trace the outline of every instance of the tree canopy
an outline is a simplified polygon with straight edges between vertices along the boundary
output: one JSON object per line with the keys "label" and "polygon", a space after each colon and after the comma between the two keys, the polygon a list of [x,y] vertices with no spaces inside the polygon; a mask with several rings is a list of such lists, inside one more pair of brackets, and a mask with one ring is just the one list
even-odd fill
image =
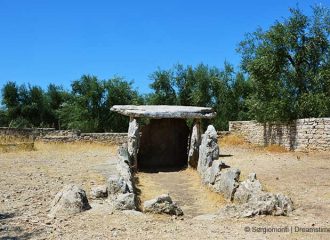
{"label": "tree canopy", "polygon": [[330,115],[330,72],[329,51],[330,17],[328,9],[320,7],[313,7],[313,15],[309,17],[305,15],[298,9],[290,9],[291,16],[282,22],[277,21],[269,29],[264,31],[260,29],[247,35],[245,39],[240,43],[239,51],[242,55],[242,68],[248,75],[252,83],[254,91],[248,98],[248,104],[250,117],[262,121],[282,121],[310,117],[322,117]]}

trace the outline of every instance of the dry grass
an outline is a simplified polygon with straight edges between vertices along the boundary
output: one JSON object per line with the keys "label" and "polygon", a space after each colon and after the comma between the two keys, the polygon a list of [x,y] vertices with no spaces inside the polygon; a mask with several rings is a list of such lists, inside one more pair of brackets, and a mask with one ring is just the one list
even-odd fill
{"label": "dry grass", "polygon": [[264,146],[264,150],[269,151],[267,152],[280,153],[285,153],[289,151],[284,147],[276,144],[271,144],[273,145],[269,145],[265,147]]}
{"label": "dry grass", "polygon": [[0,135],[0,144],[8,144],[21,143],[32,142],[32,139],[31,139],[27,137],[19,136],[21,137],[10,135]]}
{"label": "dry grass", "polygon": [[234,145],[246,145],[247,143],[246,141],[242,136],[234,134],[230,134],[223,137],[224,138],[219,139],[220,144],[223,145],[227,146]]}
{"label": "dry grass", "polygon": [[0,144],[0,152],[2,153],[7,152],[11,152],[28,151],[33,151],[34,149],[34,143],[32,142],[21,142],[17,143],[10,143]]}
{"label": "dry grass", "polygon": [[280,145],[276,144],[272,144],[264,147],[264,146],[249,143],[243,138],[245,137],[235,134],[229,134],[220,139],[219,140],[219,144],[223,146],[236,146],[247,147],[247,148],[259,151],[265,151],[275,153],[285,153],[289,151],[284,147]]}
{"label": "dry grass", "polygon": [[34,144],[32,140],[27,137],[21,137],[9,135],[0,135],[0,152],[5,153],[3,152],[30,151],[34,150]]}
{"label": "dry grass", "polygon": [[226,201],[220,194],[213,192],[201,183],[199,175],[195,169],[188,168],[179,172],[140,173],[138,173],[138,180],[139,178],[138,188],[142,191],[139,196],[141,202],[152,199],[160,195],[169,192],[174,201],[179,202],[180,207],[184,210],[185,214],[191,216],[215,212],[223,206],[225,205]]}
{"label": "dry grass", "polygon": [[47,152],[54,151],[79,151],[100,150],[107,149],[112,154],[116,153],[118,146],[110,143],[90,142],[47,142],[37,141],[33,142],[27,138],[23,138],[11,136],[0,136],[0,153],[9,152],[32,151],[34,150],[39,151],[49,151]]}
{"label": "dry grass", "polygon": [[36,141],[34,145],[36,150],[39,151],[83,151],[83,152],[91,150],[96,150],[94,151],[101,150],[108,150],[111,154],[115,154],[118,148],[118,146],[113,144],[109,144],[94,142],[46,142]]}
{"label": "dry grass", "polygon": [[198,189],[202,192],[204,192],[203,198],[199,199],[200,202],[208,203],[213,203],[213,206],[208,206],[210,205],[205,204],[206,207],[210,207],[210,209],[213,209],[214,207],[218,208],[218,207],[223,205],[228,202],[227,201],[222,195],[211,190],[207,187],[201,183],[201,179],[199,174],[196,169],[191,168],[187,168],[184,172],[187,176],[188,175],[192,176],[192,180],[191,182],[193,186],[193,188]]}

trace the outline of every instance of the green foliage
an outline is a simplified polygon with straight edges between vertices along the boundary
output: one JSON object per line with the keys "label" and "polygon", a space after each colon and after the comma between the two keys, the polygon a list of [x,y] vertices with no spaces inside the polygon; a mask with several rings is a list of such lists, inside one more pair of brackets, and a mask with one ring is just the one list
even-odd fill
{"label": "green foliage", "polygon": [[[228,129],[228,120],[243,120],[247,119],[247,107],[244,99],[250,91],[250,85],[246,83],[244,76],[240,73],[235,74],[233,67],[229,64],[225,62],[225,68],[221,70],[215,67],[211,68],[204,64],[200,64],[195,67],[189,66],[185,67],[179,64],[168,70],[158,70],[152,75],[154,82],[150,85],[154,89],[154,93],[150,94],[146,100],[147,104],[165,104],[174,105],[172,104],[191,106],[206,106],[213,107],[218,113],[216,117],[212,122],[217,128],[223,130]],[[203,126],[210,122],[206,121]]]}
{"label": "green foliage", "polygon": [[279,121],[310,117],[322,117],[330,115],[329,106],[330,91],[329,58],[329,49],[330,17],[328,8],[315,7],[313,10],[313,16],[309,17],[304,15],[299,9],[291,9],[291,16],[283,22],[277,22],[266,31],[259,29],[255,32],[246,36],[246,39],[240,43],[239,52],[242,52],[242,67],[249,75],[254,90],[247,101],[250,112],[250,117],[263,122],[268,121]]}
{"label": "green foliage", "polygon": [[149,78],[153,81],[150,85],[150,87],[154,90],[154,94],[150,95],[148,100],[150,104],[159,105],[175,105],[176,103],[176,95],[175,91],[173,87],[174,83],[173,75],[171,71],[161,70],[156,70]]}
{"label": "green foliage", "polygon": [[18,117],[19,117],[21,110],[19,104],[19,90],[17,85],[13,82],[7,82],[9,83],[5,84],[2,90],[2,97],[3,95],[2,104],[4,104],[7,108],[7,114],[9,118],[10,119],[14,119]]}
{"label": "green foliage", "polygon": [[4,110],[6,109],[1,109],[0,107],[0,126],[7,126],[9,123],[8,111]]}
{"label": "green foliage", "polygon": [[18,86],[13,82],[8,82],[2,89],[4,110],[0,110],[0,126],[6,126],[10,123],[10,127],[54,127],[58,129],[78,129],[84,132],[124,131],[128,129],[128,118],[109,111],[113,105],[128,104],[144,104],[144,99],[132,86],[132,82],[128,82],[118,76],[108,80],[99,80],[96,76],[84,75],[79,79],[72,82],[72,92],[65,91],[62,87],[51,84],[48,87],[46,92],[37,86]]}
{"label": "green foliage", "polygon": [[14,128],[28,128],[33,127],[31,123],[26,119],[22,117],[19,117],[15,119],[10,122],[9,127]]}
{"label": "green foliage", "polygon": [[59,111],[63,103],[68,102],[70,98],[70,94],[63,89],[62,87],[54,85],[55,84],[50,84],[48,87],[46,94],[47,109],[46,122],[50,124],[48,125],[57,129],[61,128],[61,124],[60,120]]}
{"label": "green foliage", "polygon": [[133,82],[127,82],[122,78],[116,77],[105,82],[106,97],[105,106],[105,111],[103,115],[103,127],[105,131],[116,131],[123,132],[127,131],[128,127],[129,119],[126,117],[114,112],[109,111],[113,105],[124,105],[133,104],[137,105],[145,103],[142,96],[140,96],[136,90],[134,90],[132,86]]}
{"label": "green foliage", "polygon": [[58,111],[59,118],[61,122],[61,127],[65,129],[78,129],[82,131],[83,132],[93,132],[93,131],[95,127],[95,122],[91,121],[89,121],[88,116],[88,110],[81,105],[79,100],[73,97],[72,99],[67,102],[64,103]]}
{"label": "green foliage", "polygon": [[110,111],[110,108],[114,105],[137,104],[143,104],[143,100],[136,90],[133,90],[132,86],[132,82],[126,82],[123,78],[117,77],[107,80],[99,80],[96,76],[83,75],[80,79],[73,82],[72,85],[72,92],[70,97],[57,112],[58,112],[62,127],[69,129],[78,129],[84,132],[98,132],[127,131],[128,127],[128,118]]}

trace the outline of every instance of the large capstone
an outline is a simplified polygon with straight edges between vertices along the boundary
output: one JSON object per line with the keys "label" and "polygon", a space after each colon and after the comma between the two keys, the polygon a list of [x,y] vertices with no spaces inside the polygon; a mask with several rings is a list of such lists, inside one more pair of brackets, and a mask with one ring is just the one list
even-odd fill
{"label": "large capstone", "polygon": [[162,105],[138,105],[140,106],[134,105],[115,105],[110,109],[121,114],[135,118],[139,117],[143,117],[159,119],[166,118],[178,118],[185,119],[190,118],[192,119],[211,118],[215,117],[216,113],[214,112],[212,108],[192,106],[184,106]]}
{"label": "large capstone", "polygon": [[189,128],[188,128],[184,119],[151,119],[149,124],[142,128],[142,135],[140,141],[140,148],[138,154],[138,165],[139,169],[143,169],[148,168],[148,169],[171,168],[180,168],[187,165]]}

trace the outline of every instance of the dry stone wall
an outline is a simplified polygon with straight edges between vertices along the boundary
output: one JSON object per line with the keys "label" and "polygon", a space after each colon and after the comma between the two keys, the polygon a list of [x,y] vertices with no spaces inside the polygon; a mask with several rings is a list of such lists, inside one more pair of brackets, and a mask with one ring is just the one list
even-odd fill
{"label": "dry stone wall", "polygon": [[27,141],[31,142],[35,140],[46,142],[92,142],[111,143],[120,145],[127,142],[127,133],[82,133],[77,130],[56,130],[53,128],[26,128],[22,129],[10,128],[6,128],[2,127],[0,130],[0,138],[8,138],[8,141],[12,139],[14,141]]}
{"label": "dry stone wall", "polygon": [[265,123],[259,123],[256,121],[233,121],[229,122],[229,131],[232,133],[238,134],[244,137],[249,142],[255,144],[267,146],[273,144],[279,144],[289,150],[295,150],[299,151],[310,150],[330,150],[330,118],[308,118],[304,119],[299,119],[290,123],[285,124]]}
{"label": "dry stone wall", "polygon": [[43,136],[55,130],[54,128],[22,128],[20,129],[16,128],[0,127],[0,138],[4,140],[7,139],[10,141],[13,140],[21,142],[22,141],[32,141],[36,138],[42,136]]}
{"label": "dry stone wall", "polygon": [[38,137],[37,140],[45,142],[93,142],[110,143],[117,144],[119,145],[124,143],[127,142],[127,133],[80,133],[79,131],[57,130],[43,136]]}

